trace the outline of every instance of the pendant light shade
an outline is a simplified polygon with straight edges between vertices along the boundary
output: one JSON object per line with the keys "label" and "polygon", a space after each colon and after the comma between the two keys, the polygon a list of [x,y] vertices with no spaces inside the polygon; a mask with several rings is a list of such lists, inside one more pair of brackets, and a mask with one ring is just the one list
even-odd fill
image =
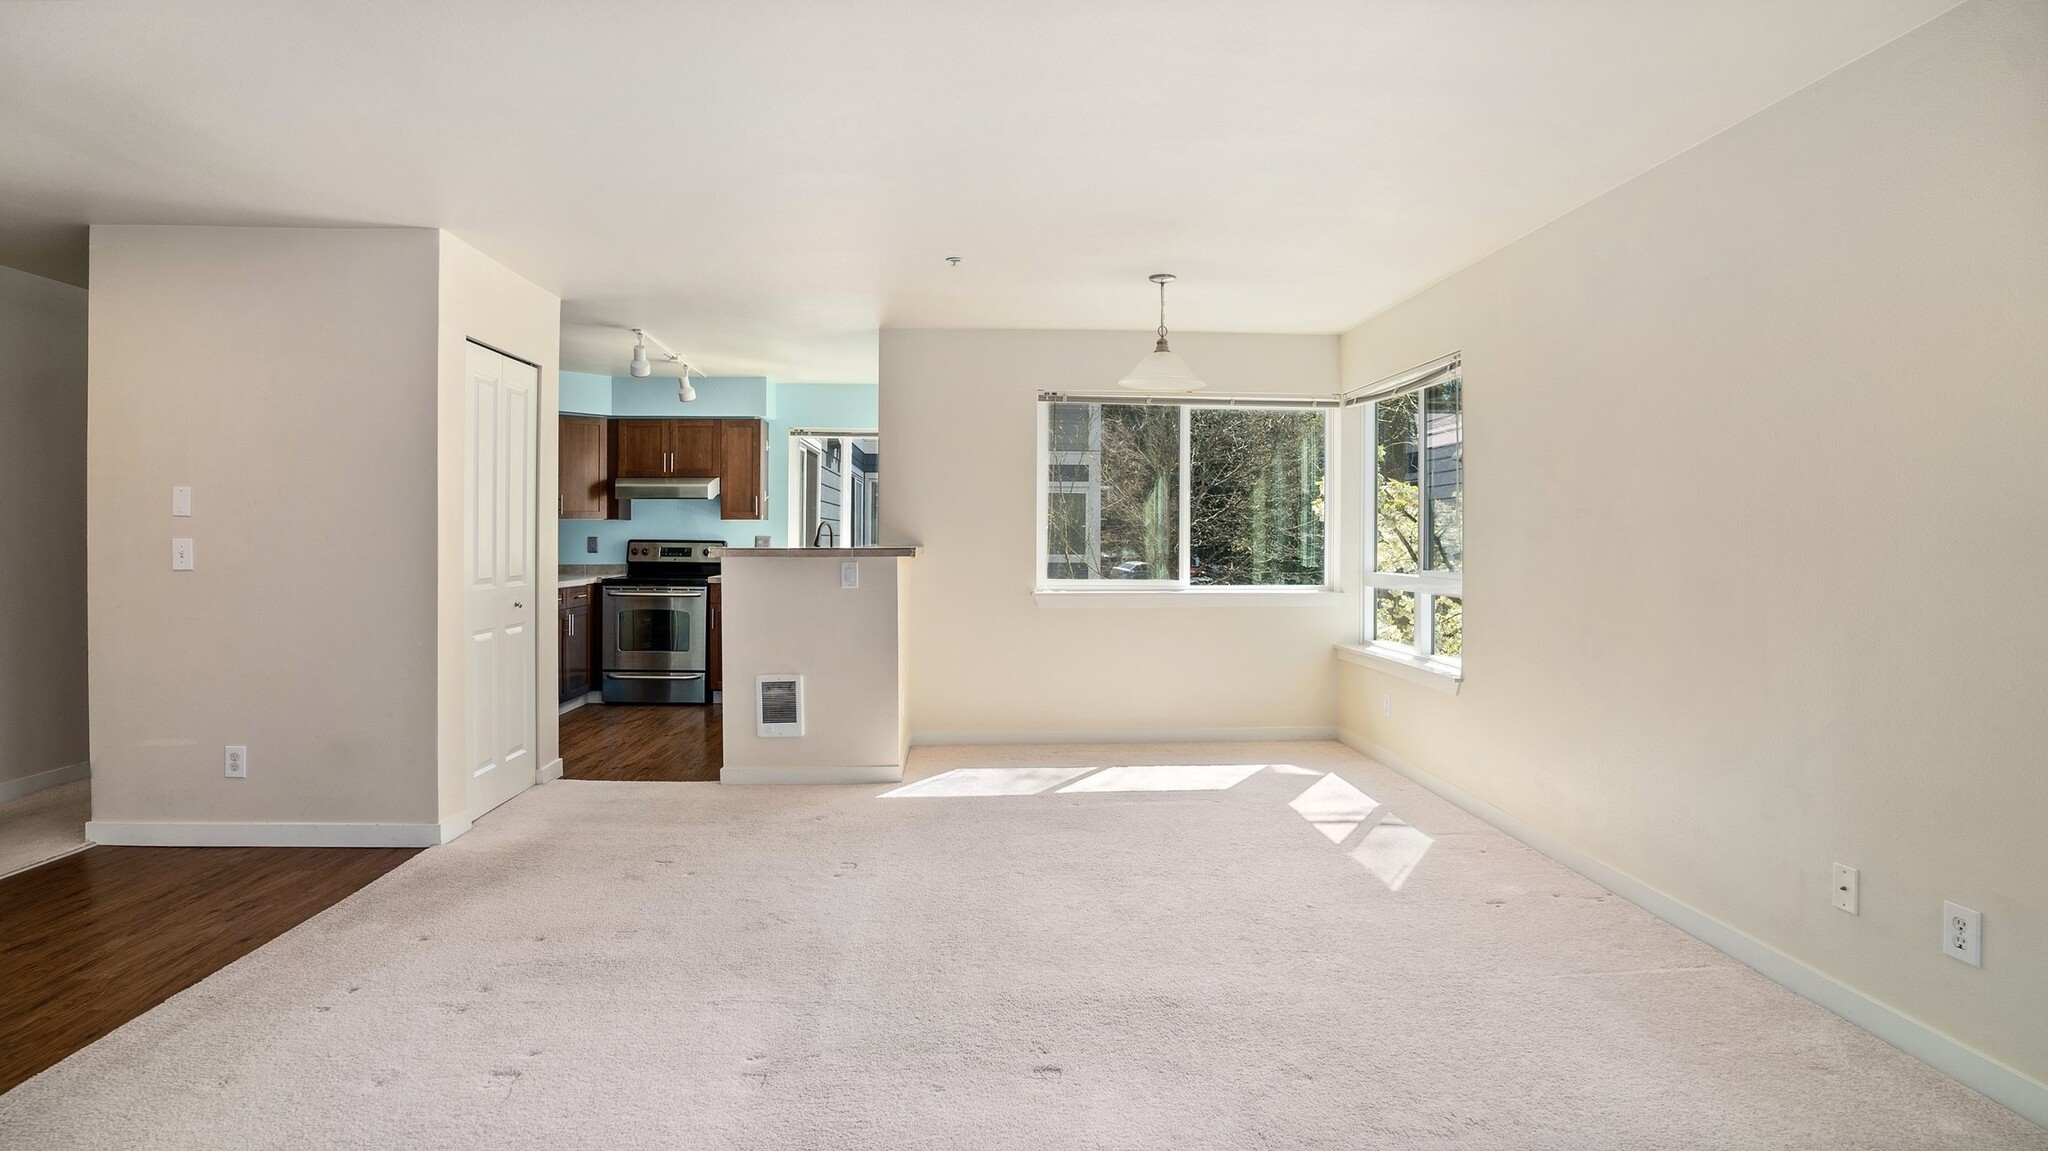
{"label": "pendant light shade", "polygon": [[1148,278],[1160,287],[1160,319],[1154,351],[1147,355],[1119,382],[1122,387],[1138,391],[1170,393],[1197,391],[1206,386],[1182,357],[1170,350],[1165,315],[1165,286],[1176,278],[1173,274],[1159,273]]}
{"label": "pendant light shade", "polygon": [[635,378],[645,378],[651,374],[651,365],[646,353],[646,349],[639,330],[635,329],[636,339],[629,367],[630,375]]}

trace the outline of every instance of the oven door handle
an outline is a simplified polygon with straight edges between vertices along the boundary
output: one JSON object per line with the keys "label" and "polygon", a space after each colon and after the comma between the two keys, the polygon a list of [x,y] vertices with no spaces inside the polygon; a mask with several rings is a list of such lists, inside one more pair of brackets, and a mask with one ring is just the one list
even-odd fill
{"label": "oven door handle", "polygon": [[606,589],[604,593],[607,597],[670,598],[701,598],[707,593],[701,589],[669,591],[643,591]]}
{"label": "oven door handle", "polygon": [[605,676],[610,679],[632,680],[690,681],[704,678],[704,673],[652,673],[614,672],[606,671]]}

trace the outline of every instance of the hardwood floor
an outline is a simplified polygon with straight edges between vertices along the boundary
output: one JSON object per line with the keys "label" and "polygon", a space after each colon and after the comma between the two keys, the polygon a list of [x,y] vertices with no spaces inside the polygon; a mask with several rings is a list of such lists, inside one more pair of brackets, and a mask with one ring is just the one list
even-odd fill
{"label": "hardwood floor", "polygon": [[656,706],[586,704],[560,718],[560,742],[566,779],[684,782],[717,782],[722,761],[722,704]]}
{"label": "hardwood floor", "polygon": [[[0,1092],[5,1092],[354,892],[418,853],[416,849],[296,848],[154,848],[100,846],[0,879]],[[721,706],[609,706],[592,704],[561,717],[561,744],[567,779],[716,781],[722,758]]]}
{"label": "hardwood floor", "polygon": [[20,1083],[356,891],[417,853],[415,849],[249,848],[155,848],[98,846],[0,880],[0,1093]]}

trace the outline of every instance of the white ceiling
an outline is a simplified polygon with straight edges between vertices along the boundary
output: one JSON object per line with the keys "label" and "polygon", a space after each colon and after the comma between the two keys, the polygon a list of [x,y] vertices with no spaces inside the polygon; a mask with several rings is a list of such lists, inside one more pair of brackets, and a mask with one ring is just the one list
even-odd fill
{"label": "white ceiling", "polygon": [[565,367],[623,373],[632,325],[645,326],[713,373],[840,381],[873,379],[877,326],[1147,328],[1154,320],[1150,271],[1176,271],[1171,320],[1186,329],[1328,333],[1346,328],[1935,16],[1955,0],[1145,0],[715,0],[358,0],[0,1],[0,262],[82,283],[86,222],[444,226],[565,299]]}

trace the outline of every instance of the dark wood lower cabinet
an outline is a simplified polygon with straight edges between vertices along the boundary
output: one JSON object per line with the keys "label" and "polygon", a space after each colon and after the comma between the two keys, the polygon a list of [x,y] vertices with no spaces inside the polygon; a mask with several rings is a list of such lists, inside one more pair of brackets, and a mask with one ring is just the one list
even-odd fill
{"label": "dark wood lower cabinet", "polygon": [[595,678],[597,672],[595,659],[597,617],[593,608],[594,585],[561,589],[559,618],[560,640],[560,702],[577,699],[598,688]]}

